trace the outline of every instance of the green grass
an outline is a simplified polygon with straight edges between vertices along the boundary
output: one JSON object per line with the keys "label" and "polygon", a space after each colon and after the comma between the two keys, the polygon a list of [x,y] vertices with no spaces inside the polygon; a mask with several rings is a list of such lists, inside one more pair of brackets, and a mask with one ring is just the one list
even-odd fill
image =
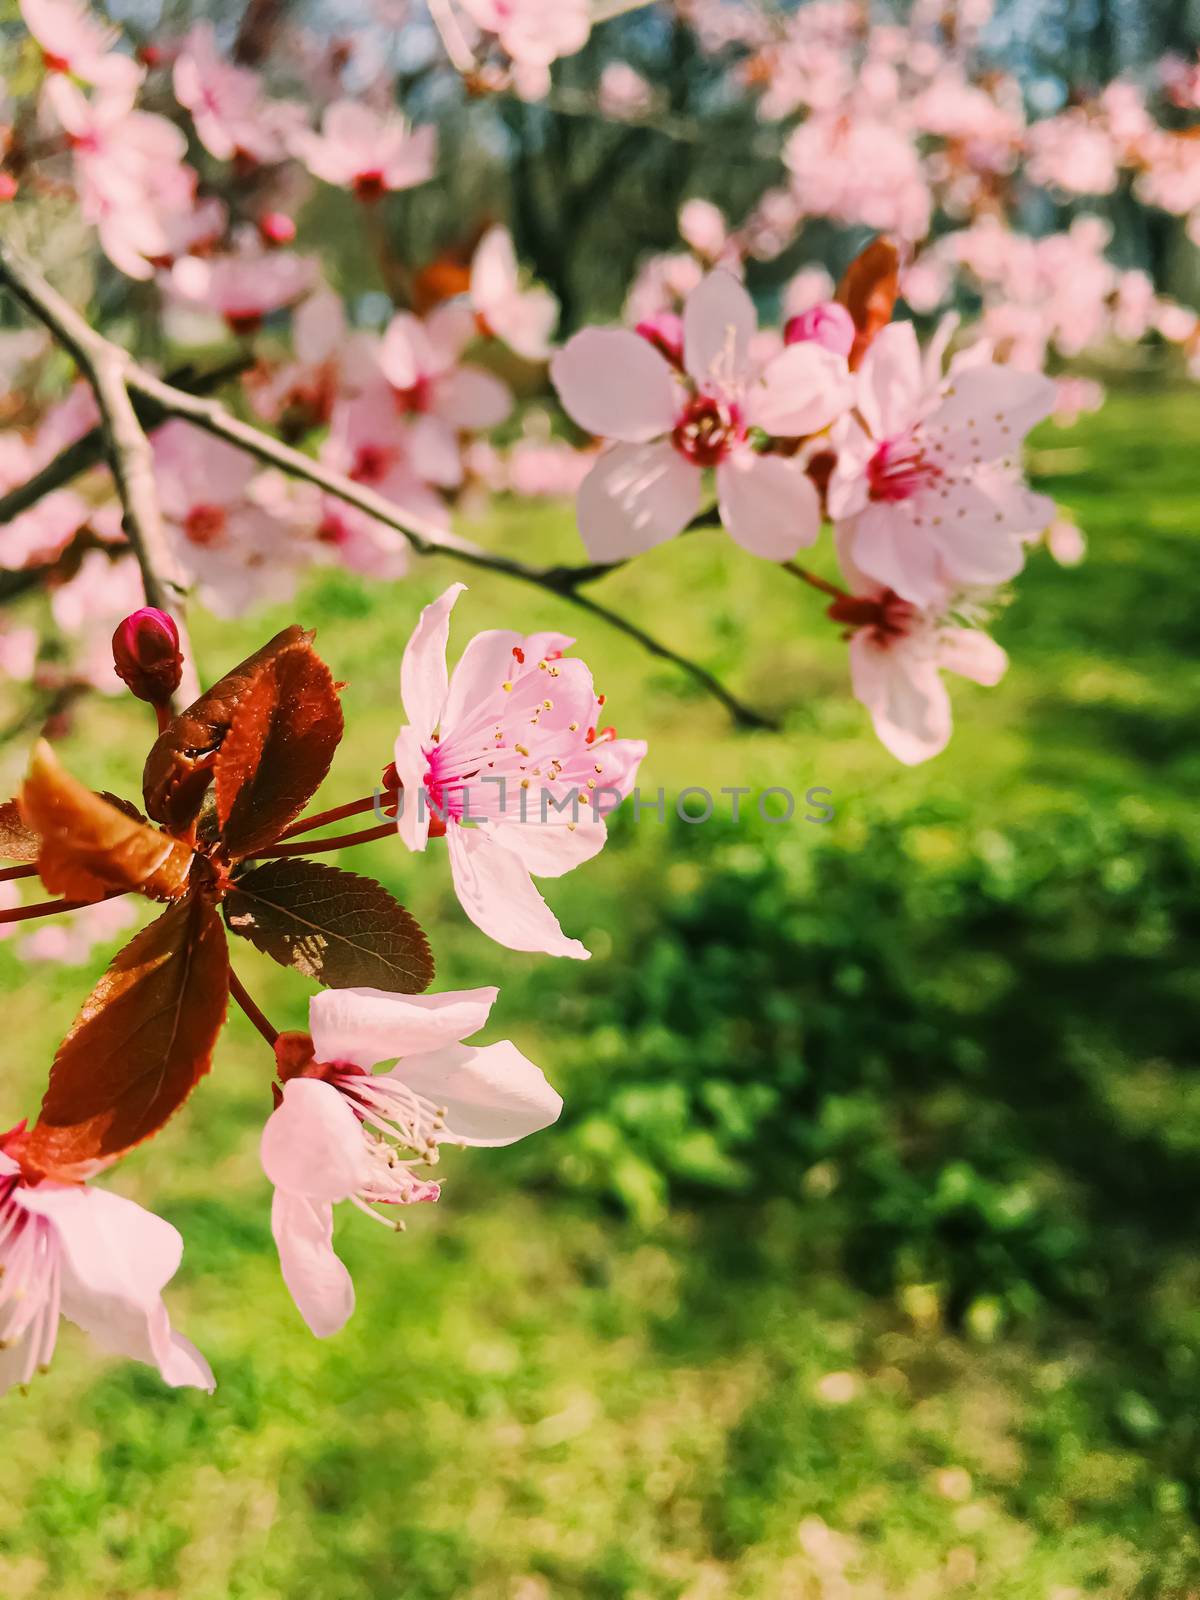
{"label": "green grass", "polygon": [[[818,1597],[1184,1597],[1200,1584],[1196,1485],[1200,1262],[1189,1238],[1200,1159],[1193,915],[1167,893],[1195,859],[1200,641],[1200,412],[1192,393],[1123,391],[1095,418],[1039,439],[1043,486],[1072,508],[1092,540],[1088,563],[1067,573],[1038,551],[997,631],[1014,664],[997,690],[954,685],[957,734],[946,756],[910,772],[880,751],[845,684],[843,653],[815,595],[709,533],[654,553],[598,591],[788,720],[784,734],[734,735],[720,710],[603,625],[533,590],[476,574],[455,618],[458,646],[479,626],[575,627],[620,731],[650,737],[642,787],[827,785],[839,812],[833,825],[710,835],[626,824],[600,859],[548,891],[566,926],[596,951],[588,969],[495,950],[457,912],[442,859],[415,862],[383,844],[345,859],[394,886],[431,931],[442,985],[500,983],[493,1037],[512,1036],[582,1105],[605,1100],[593,1066],[607,991],[622,1016],[654,963],[659,928],[685,926],[718,868],[736,889],[768,854],[781,862],[781,918],[850,916],[841,900],[786,903],[789,883],[839,884],[819,864],[842,861],[856,916],[884,917],[915,973],[913,995],[978,1053],[940,1088],[880,1073],[834,1034],[823,1112],[885,1084],[906,1176],[976,1119],[1028,1158],[1046,1235],[1069,1222],[1096,1282],[1038,1289],[1027,1312],[982,1294],[955,1310],[942,1277],[858,1260],[859,1190],[833,1186],[828,1160],[790,1176],[763,1159],[763,1183],[730,1192],[674,1180],[647,1206],[604,1181],[638,1145],[638,1131],[589,1155],[578,1121],[523,1152],[449,1157],[444,1202],[417,1215],[403,1239],[345,1218],[338,1239],[359,1285],[359,1311],[345,1334],[323,1345],[309,1338],[279,1284],[256,1149],[271,1069],[255,1033],[234,1016],[210,1078],[182,1117],[113,1179],[177,1223],[188,1246],[171,1311],[217,1369],[216,1397],[169,1393],[145,1370],[108,1362],[66,1329],[52,1374],[5,1402],[0,1472],[0,1597],[12,1600],[807,1600]],[[210,676],[294,614],[320,627],[319,646],[346,689],[349,734],[330,784],[331,801],[366,792],[387,760],[398,722],[398,657],[419,608],[457,572],[432,564],[391,590],[321,573],[292,609],[237,627],[197,621],[197,649]],[[33,1110],[51,1051],[76,1010],[90,973],[25,967],[4,947],[0,961],[11,1050],[5,1121]],[[136,707],[112,701],[80,721],[63,754],[87,781],[133,793],[147,726]],[[578,545],[563,510],[504,506],[477,536],[530,558],[576,559]],[[829,1005],[889,1035],[851,969],[879,930],[863,922],[820,993],[798,965],[795,987],[813,1016]],[[239,947],[237,968],[279,1026],[304,1024],[306,987]],[[861,887],[898,829],[895,895]],[[919,1015],[895,1030],[896,1052],[920,1053]],[[961,949],[937,944],[937,929],[969,930]],[[25,756],[15,747],[0,754],[11,783]]]}

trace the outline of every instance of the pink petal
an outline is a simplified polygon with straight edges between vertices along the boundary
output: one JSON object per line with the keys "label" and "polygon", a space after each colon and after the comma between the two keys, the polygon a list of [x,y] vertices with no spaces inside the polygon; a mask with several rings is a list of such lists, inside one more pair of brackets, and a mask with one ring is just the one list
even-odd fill
{"label": "pink petal", "polygon": [[498,301],[502,301],[515,291],[518,279],[518,267],[511,234],[504,226],[496,225],[483,236],[472,258],[470,289],[472,301],[478,309],[485,311]]}
{"label": "pink petal", "polygon": [[446,1111],[446,1128],[451,1139],[470,1146],[496,1147],[511,1144],[556,1122],[563,1102],[539,1069],[507,1040],[482,1048],[459,1045],[402,1061],[391,1075]]}
{"label": "pink petal", "polygon": [[269,1180],[280,1190],[314,1200],[332,1202],[348,1198],[364,1185],[366,1159],[361,1126],[342,1095],[330,1084],[317,1078],[294,1078],[284,1086],[282,1101],[264,1125],[260,1149],[263,1168]]}
{"label": "pink petal", "polygon": [[856,567],[869,578],[918,605],[929,605],[942,593],[943,585],[940,579],[936,546],[916,528],[904,507],[870,504],[854,521],[846,543],[847,550]]}
{"label": "pink petal", "polygon": [[452,823],[446,835],[454,887],[459,900],[470,921],[505,948],[587,959],[590,954],[580,942],[566,937],[517,857],[494,843],[479,830],[468,830]]}
{"label": "pink petal", "polygon": [[451,991],[429,995],[408,995],[367,988],[322,991],[310,999],[309,1025],[318,1061],[342,1061],[365,1067],[440,1048],[470,1036],[484,1027],[499,990],[486,987],[468,991]]}
{"label": "pink petal", "polygon": [[700,388],[725,390],[734,386],[743,375],[748,362],[751,341],[757,328],[757,319],[753,304],[743,285],[731,273],[719,269],[708,274],[688,297],[684,310],[684,363],[687,372]]}
{"label": "pink petal", "polygon": [[1016,454],[1027,431],[1054,411],[1058,393],[1054,382],[1042,374],[1022,371],[1012,367],[989,364],[955,373],[945,398],[923,428],[935,445],[944,441],[954,449],[956,461],[987,462]]}
{"label": "pink petal", "polygon": [[721,519],[729,534],[744,548],[765,559],[780,561],[791,559],[799,549],[812,545],[819,535],[821,520],[819,496],[807,475],[795,461],[778,456],[759,455],[750,450],[739,450],[721,464],[716,473]]}
{"label": "pink petal", "polygon": [[943,668],[954,672],[984,686],[991,687],[996,685],[1004,675],[1008,664],[1006,652],[989,636],[977,629],[955,628],[943,630],[939,638],[938,664]]}
{"label": "pink petal", "polygon": [[416,386],[421,377],[434,370],[435,362],[426,331],[420,321],[412,313],[400,312],[394,316],[385,333],[379,351],[379,366],[389,383],[400,390],[409,390]]}
{"label": "pink petal", "polygon": [[857,375],[857,405],[873,436],[880,440],[902,433],[919,418],[925,387],[921,356],[914,325],[910,322],[897,322],[883,328],[870,346]]}
{"label": "pink petal", "polygon": [[852,688],[855,695],[871,714],[876,734],[889,752],[905,765],[916,765],[939,753],[947,745],[952,728],[949,697],[932,660],[898,646],[882,647],[875,643],[868,630],[859,630],[849,643]]}
{"label": "pink petal", "polygon": [[556,812],[548,811],[548,821],[544,824],[531,812],[530,822],[506,821],[486,825],[485,830],[497,845],[516,856],[528,873],[541,877],[558,877],[597,855],[607,841],[606,823],[588,821],[592,814],[587,795],[581,793],[578,809],[580,820],[573,828],[566,825],[573,815],[569,807],[560,821]]}
{"label": "pink petal", "polygon": [[493,331],[516,353],[529,362],[543,362],[550,357],[552,335],[558,319],[559,305],[555,296],[543,286],[517,292],[506,303],[491,308],[488,319]]}
{"label": "pink petal", "polygon": [[425,607],[404,651],[401,668],[401,697],[409,722],[423,739],[433,731],[441,715],[447,692],[446,654],[450,615],[458,597],[467,587],[461,583],[454,583],[435,601]]}
{"label": "pink petal", "polygon": [[425,482],[445,488],[456,488],[461,484],[464,476],[461,455],[455,433],[441,417],[433,415],[419,415],[409,425],[409,446],[413,466]]}
{"label": "pink petal", "polygon": [[746,421],[777,437],[796,438],[822,430],[849,408],[853,398],[853,384],[844,358],[813,342],[793,344],[767,364],[759,380],[751,386],[747,396]]}
{"label": "pink petal", "polygon": [[682,394],[667,362],[647,341],[627,329],[585,328],[556,353],[551,363],[551,377],[564,408],[579,426],[596,436],[632,443],[650,441],[672,431]]}
{"label": "pink petal", "polygon": [[675,536],[694,518],[700,505],[701,471],[681,456],[667,441],[638,445],[617,444],[604,451],[579,488],[576,510],[581,534],[590,555],[600,561],[618,561],[640,553]]}
{"label": "pink petal", "polygon": [[329,1203],[318,1203],[277,1190],[272,1201],[272,1232],[277,1246],[283,1279],[301,1316],[315,1336],[323,1339],[338,1332],[350,1318],[355,1306],[355,1292],[349,1273],[333,1250],[333,1209]]}
{"label": "pink petal", "polygon": [[422,851],[426,848],[431,817],[424,781],[428,769],[428,760],[422,748],[422,739],[412,725],[401,728],[394,745],[394,761],[401,787],[397,830],[402,841],[410,851]]}
{"label": "pink petal", "polygon": [[480,703],[495,695],[503,683],[511,679],[514,659],[513,650],[529,644],[525,637],[513,630],[484,630],[469,641],[451,676],[442,721],[447,732],[451,731],[478,707]]}
{"label": "pink petal", "polygon": [[513,407],[512,393],[507,384],[493,374],[478,366],[466,364],[439,381],[435,393],[435,411],[444,421],[457,430],[482,431],[496,427],[508,417]]}

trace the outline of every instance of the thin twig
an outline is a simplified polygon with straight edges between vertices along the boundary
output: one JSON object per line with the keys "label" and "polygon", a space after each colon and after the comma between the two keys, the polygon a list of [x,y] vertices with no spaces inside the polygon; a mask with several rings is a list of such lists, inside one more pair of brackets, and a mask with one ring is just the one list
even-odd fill
{"label": "thin twig", "polygon": [[13,881],[39,875],[37,865],[32,863],[27,865],[12,866],[0,870],[0,882]]}
{"label": "thin twig", "polygon": [[843,598],[846,592],[834,583],[823,578],[809,569],[794,561],[780,563],[784,569],[811,587],[835,599]]}
{"label": "thin twig", "polygon": [[377,804],[376,796],[372,795],[316,814],[307,818],[302,818],[280,833],[278,842],[309,832],[337,821],[373,810]]}
{"label": "thin twig", "polygon": [[231,967],[229,974],[229,988],[232,996],[266,1042],[273,1050],[279,1035],[277,1031],[254,1001]]}
{"label": "thin twig", "polygon": [[255,853],[252,859],[269,859],[307,855],[344,849],[355,845],[369,842],[396,834],[397,827],[395,822],[388,822],[375,827],[327,839],[298,841],[290,844],[277,844],[266,850]]}
{"label": "thin twig", "polygon": [[130,892],[117,890],[103,896],[99,900],[65,899],[46,901],[0,911],[0,924],[15,923],[60,913],[78,910]]}

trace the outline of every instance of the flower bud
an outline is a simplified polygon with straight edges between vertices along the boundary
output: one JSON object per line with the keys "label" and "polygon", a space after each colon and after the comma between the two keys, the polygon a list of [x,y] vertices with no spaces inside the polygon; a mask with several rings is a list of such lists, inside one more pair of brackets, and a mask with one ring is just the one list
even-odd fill
{"label": "flower bud", "polygon": [[650,343],[674,366],[682,367],[684,339],[682,320],[677,314],[667,311],[662,311],[653,317],[639,322],[634,331]]}
{"label": "flower bud", "polygon": [[784,332],[785,344],[790,345],[802,342],[814,342],[838,355],[848,356],[853,346],[856,333],[854,321],[849,311],[839,303],[832,301],[819,304],[788,320]]}
{"label": "flower bud", "polygon": [[157,608],[147,607],[130,614],[115,630],[112,641],[115,671],[136,697],[157,706],[165,705],[178,687],[182,676],[183,659],[179,649],[178,629],[172,618]]}
{"label": "flower bud", "polygon": [[258,227],[261,239],[268,248],[285,246],[290,244],[295,240],[297,229],[294,221],[284,212],[272,211],[264,214],[259,218]]}

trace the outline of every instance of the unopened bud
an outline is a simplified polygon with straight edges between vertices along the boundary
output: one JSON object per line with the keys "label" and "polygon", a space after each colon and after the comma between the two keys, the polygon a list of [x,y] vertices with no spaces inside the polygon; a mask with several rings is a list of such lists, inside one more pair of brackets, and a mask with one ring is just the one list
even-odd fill
{"label": "unopened bud", "polygon": [[269,247],[277,247],[289,245],[295,240],[297,230],[295,222],[286,213],[275,211],[263,214],[259,219],[258,228],[263,243]]}
{"label": "unopened bud", "polygon": [[179,631],[171,616],[156,608],[147,607],[138,610],[122,621],[114,632],[112,642],[115,671],[136,697],[157,706],[165,705],[179,686],[183,668],[183,659],[179,649]]}
{"label": "unopened bud", "polygon": [[848,356],[853,346],[856,334],[855,324],[849,311],[839,303],[830,301],[819,304],[800,314],[789,319],[784,330],[785,343],[789,345],[802,342],[813,342],[838,355]]}

